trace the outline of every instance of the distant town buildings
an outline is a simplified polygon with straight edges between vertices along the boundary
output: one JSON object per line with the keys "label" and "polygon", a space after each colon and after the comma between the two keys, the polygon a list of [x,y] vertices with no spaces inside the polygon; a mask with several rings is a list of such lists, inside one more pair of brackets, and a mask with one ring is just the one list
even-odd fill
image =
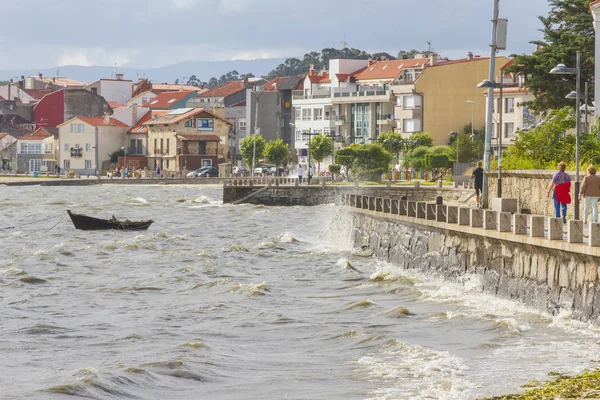
{"label": "distant town buildings", "polygon": [[[128,167],[177,171],[224,163],[241,166],[240,141],[258,131],[266,140],[283,139],[292,151],[290,162],[307,165],[308,141],[313,135],[322,134],[335,138],[335,148],[341,148],[352,144],[373,143],[383,133],[397,132],[406,137],[418,132],[428,132],[436,144],[448,144],[448,133],[473,123],[480,130],[485,124],[485,92],[475,86],[489,74],[489,59],[469,53],[466,58],[457,60],[440,59],[434,52],[408,59],[388,60],[384,58],[364,60],[334,59],[329,61],[328,69],[316,70],[313,66],[303,75],[276,78],[268,82],[260,77],[228,82],[211,89],[192,86],[150,82],[147,78],[132,82],[119,73],[110,79],[103,78],[87,84],[64,77],[25,76],[0,87],[0,153],[2,168],[29,173],[51,169],[57,164],[61,169],[84,174],[103,174],[127,161]],[[532,97],[525,89],[523,77],[504,75],[504,91],[503,108],[503,146],[507,146],[518,132],[537,123],[536,118],[521,103]],[[511,60],[499,56],[497,75]],[[499,114],[495,111],[496,133],[499,129]],[[116,162],[110,155],[121,153]]]}

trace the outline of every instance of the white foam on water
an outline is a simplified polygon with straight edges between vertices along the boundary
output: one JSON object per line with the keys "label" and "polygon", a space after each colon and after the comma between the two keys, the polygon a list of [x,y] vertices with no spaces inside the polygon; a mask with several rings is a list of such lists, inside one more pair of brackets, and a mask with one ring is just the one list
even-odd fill
{"label": "white foam on water", "polygon": [[467,367],[460,358],[444,351],[438,351],[392,339],[380,346],[374,354],[360,358],[357,362],[356,371],[362,378],[372,382],[376,382],[384,388],[376,390],[369,394],[368,400],[417,399],[430,399],[461,400],[470,397],[477,386],[466,378]]}

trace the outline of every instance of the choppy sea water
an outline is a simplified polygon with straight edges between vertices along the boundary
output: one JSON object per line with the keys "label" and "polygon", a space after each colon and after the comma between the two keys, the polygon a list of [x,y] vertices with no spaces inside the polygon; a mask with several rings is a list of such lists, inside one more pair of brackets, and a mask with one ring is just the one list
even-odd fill
{"label": "choppy sea water", "polygon": [[[446,282],[435,276],[404,270],[378,261],[349,245],[349,223],[342,210],[333,205],[314,207],[274,207],[222,205],[222,189],[190,186],[0,187],[0,398],[5,399],[394,399],[468,399],[514,391],[531,379],[545,379],[548,371],[575,373],[596,365],[600,348],[598,328],[571,321],[567,315],[553,318],[524,308],[516,303],[480,294],[478,277],[466,277],[460,282]],[[76,231],[66,215],[66,209],[94,216],[156,220],[147,232]]]}

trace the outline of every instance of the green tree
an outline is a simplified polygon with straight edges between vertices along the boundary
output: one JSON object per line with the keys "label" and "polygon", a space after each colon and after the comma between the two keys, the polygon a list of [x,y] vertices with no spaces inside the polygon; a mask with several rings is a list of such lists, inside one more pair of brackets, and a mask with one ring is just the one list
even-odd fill
{"label": "green tree", "polygon": [[474,161],[478,158],[479,151],[479,140],[477,141],[471,138],[470,131],[467,133],[460,133],[457,138],[457,135],[452,135],[450,138],[449,143],[451,150],[451,154],[450,156],[452,160],[462,163],[470,163]]}
{"label": "green tree", "polygon": [[193,75],[188,79],[187,84],[188,85],[199,87],[201,84],[200,80],[195,76],[197,75]]}
{"label": "green tree", "polygon": [[332,138],[322,134],[312,137],[309,148],[311,158],[318,163],[318,168],[317,173],[321,172],[320,171],[320,163],[327,157],[332,154]]}
{"label": "green tree", "polygon": [[425,146],[420,146],[413,149],[409,154],[410,163],[414,171],[425,171],[426,169],[425,158],[428,153],[429,147]]}
{"label": "green tree", "polygon": [[403,148],[404,139],[403,139],[401,134],[397,132],[387,132],[379,135],[377,141],[380,144],[391,153],[395,154],[400,152]]}
{"label": "green tree", "polygon": [[[241,155],[245,162],[247,166],[251,166],[253,158],[254,150],[254,135],[250,135],[244,139],[240,142],[240,149]],[[256,145],[255,162],[258,162],[263,156],[266,144],[266,142],[260,133],[259,135],[256,135]],[[251,174],[255,173],[251,170]]]}
{"label": "green tree", "polygon": [[593,98],[594,57],[595,53],[594,43],[595,37],[592,18],[589,8],[590,0],[549,0],[550,10],[547,16],[538,16],[542,24],[543,39],[530,42],[539,48],[531,55],[522,54],[514,56],[514,63],[506,71],[524,75],[526,79],[525,84],[531,93],[535,94],[535,100],[523,103],[536,113],[542,114],[551,109],[557,109],[570,104],[570,100],[564,98],[570,91],[575,90],[575,76],[561,75],[553,75],[548,72],[559,63],[572,67],[576,67],[576,51],[581,51],[581,63],[582,81],[587,81],[591,83],[588,102]]}
{"label": "green tree", "polygon": [[392,155],[380,144],[376,143],[372,144],[359,145],[354,148],[356,156],[353,166],[353,169],[358,179],[372,181],[379,181],[383,173],[388,170],[388,168],[392,159]]}
{"label": "green tree", "polygon": [[354,165],[354,162],[356,158],[356,154],[355,149],[358,145],[352,145],[349,147],[338,150],[335,154],[335,164],[340,165],[343,170],[343,174],[349,182],[350,180],[350,173]]}
{"label": "green tree", "polygon": [[431,181],[434,181],[444,176],[446,170],[451,166],[450,157],[453,151],[449,146],[436,146],[434,147],[428,148],[427,152],[424,157],[424,166],[431,174]]}
{"label": "green tree", "polygon": [[270,162],[274,164],[278,167],[284,164],[288,159],[290,149],[288,144],[281,139],[276,139],[278,140],[269,141],[266,145],[264,149],[264,157]]}
{"label": "green tree", "polygon": [[410,136],[410,140],[414,142],[413,143],[415,148],[420,146],[431,147],[433,146],[433,140],[429,134],[430,133],[422,132],[420,133],[415,133]]}
{"label": "green tree", "polygon": [[[522,169],[531,168],[538,169],[555,168],[558,162],[563,161],[574,167],[575,155],[575,136],[568,134],[568,130],[576,127],[572,107],[565,107],[558,110],[552,110],[544,123],[537,127],[529,130],[520,131],[515,139],[515,144],[509,147],[503,154],[503,167],[507,169]],[[593,148],[598,139],[592,134],[581,136],[582,149]],[[586,162],[590,159],[586,157],[582,162]]]}

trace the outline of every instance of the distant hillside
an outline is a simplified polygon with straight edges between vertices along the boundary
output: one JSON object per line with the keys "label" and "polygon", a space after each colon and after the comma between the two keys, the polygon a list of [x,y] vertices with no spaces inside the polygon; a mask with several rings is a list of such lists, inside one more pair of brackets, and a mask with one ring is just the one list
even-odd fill
{"label": "distant hillside", "polygon": [[[118,68],[118,73],[124,74],[124,78],[135,81],[139,78],[147,78],[156,83],[163,82],[174,83],[176,79],[184,83],[194,74],[200,81],[208,81],[213,77],[218,77],[230,71],[236,70],[245,73],[252,73],[256,76],[265,75],[283,61],[283,57],[275,59],[243,60],[216,61],[212,62],[198,62],[188,61],[159,68],[149,69]],[[113,73],[113,67],[106,66],[60,66],[52,68],[44,69],[12,70],[0,70],[0,80],[17,79],[21,76],[32,76],[41,73],[45,76],[60,76],[65,76],[83,82],[89,83],[101,78],[110,78]]]}

